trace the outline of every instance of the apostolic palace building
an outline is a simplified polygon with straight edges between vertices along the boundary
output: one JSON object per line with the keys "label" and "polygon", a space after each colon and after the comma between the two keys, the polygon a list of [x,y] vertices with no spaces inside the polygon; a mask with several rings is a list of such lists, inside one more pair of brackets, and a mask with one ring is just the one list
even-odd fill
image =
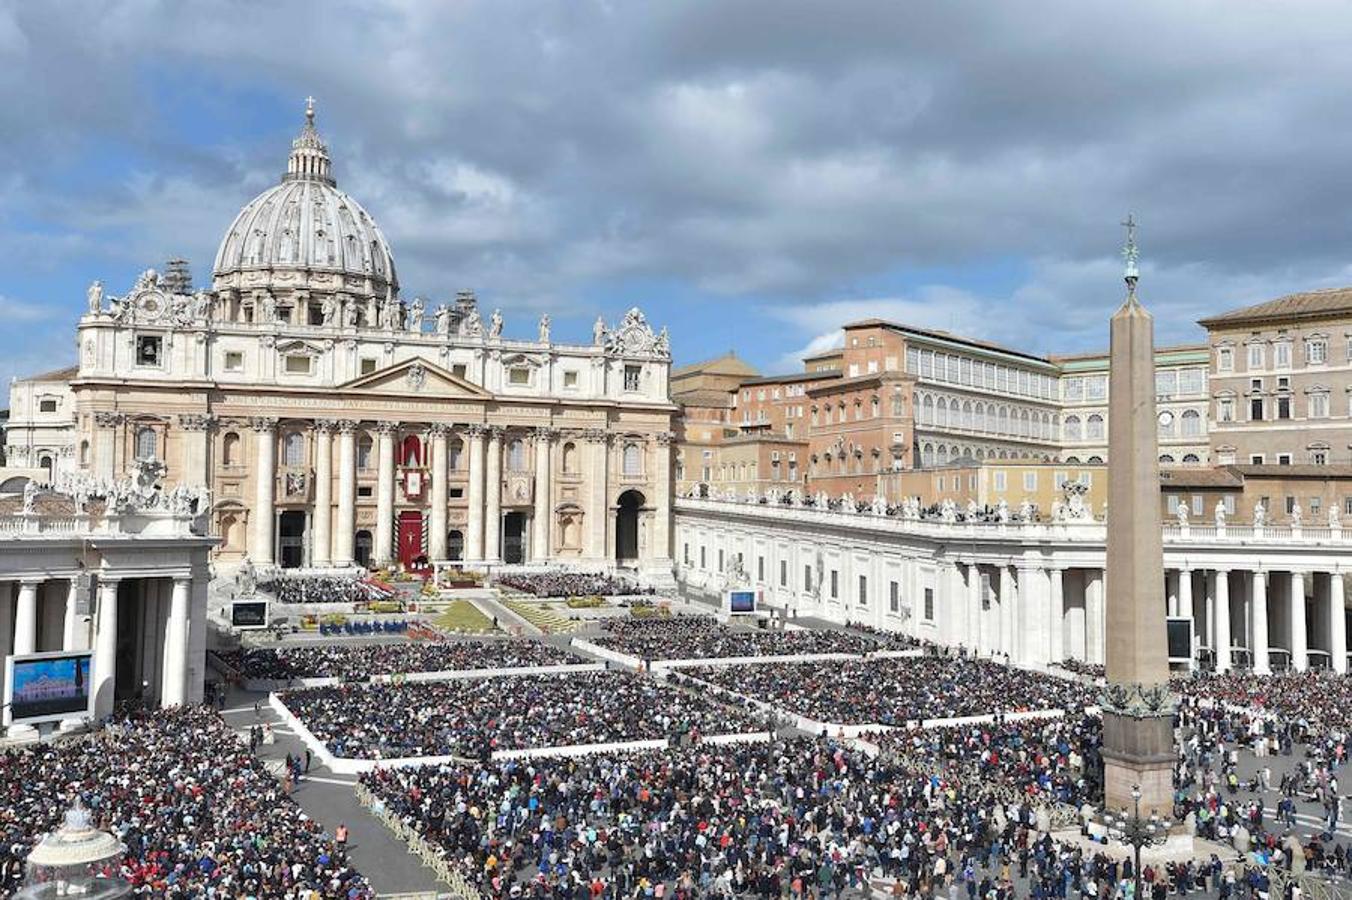
{"label": "apostolic palace building", "polygon": [[665,329],[656,334],[637,308],[611,328],[598,318],[587,346],[552,341],[548,315],[529,325],[529,338],[509,337],[501,313],[481,311],[472,291],[438,303],[402,295],[393,252],[375,221],[356,200],[339,190],[310,105],[279,182],[245,204],[222,236],[207,289],[193,291],[183,262],[145,272],[124,295],[106,298],[97,282],[78,325],[78,368],[27,381],[30,421],[50,417],[67,439],[41,459],[11,444],[11,463],[114,479],[139,460],[158,459],[167,467],[165,482],[210,487],[209,531],[219,538],[216,562],[305,568],[395,562],[408,566],[445,561],[476,563],[553,561],[669,572],[670,351]]}

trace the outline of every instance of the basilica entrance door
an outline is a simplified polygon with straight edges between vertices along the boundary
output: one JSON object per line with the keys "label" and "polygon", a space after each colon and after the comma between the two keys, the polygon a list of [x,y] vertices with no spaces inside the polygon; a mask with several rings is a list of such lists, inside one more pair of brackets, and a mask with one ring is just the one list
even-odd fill
{"label": "basilica entrance door", "polygon": [[525,552],[525,528],[526,518],[522,512],[509,512],[504,516],[503,529],[503,561],[507,564],[519,564],[524,562]]}
{"label": "basilica entrance door", "polygon": [[421,512],[414,510],[407,510],[399,513],[398,520],[398,535],[397,550],[399,561],[405,568],[416,569],[425,568],[427,564],[424,542],[423,517]]}
{"label": "basilica entrance door", "polygon": [[279,550],[279,562],[282,568],[297,568],[304,565],[304,544],[306,524],[306,512],[298,510],[288,510],[281,513],[279,520],[278,536]]}

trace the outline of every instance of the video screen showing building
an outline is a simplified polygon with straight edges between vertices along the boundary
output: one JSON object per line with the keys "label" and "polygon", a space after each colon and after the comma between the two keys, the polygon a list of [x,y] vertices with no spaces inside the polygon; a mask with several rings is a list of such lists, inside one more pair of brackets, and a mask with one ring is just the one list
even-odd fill
{"label": "video screen showing building", "polygon": [[91,653],[31,658],[15,658],[12,663],[12,678],[11,713],[14,722],[42,720],[87,713],[90,705],[90,680]]}

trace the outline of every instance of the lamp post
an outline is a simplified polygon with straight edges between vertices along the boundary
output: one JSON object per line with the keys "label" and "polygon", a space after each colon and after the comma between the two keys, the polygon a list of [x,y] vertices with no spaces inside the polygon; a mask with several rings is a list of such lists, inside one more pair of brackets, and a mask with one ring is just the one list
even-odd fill
{"label": "lamp post", "polygon": [[1110,814],[1105,817],[1105,822],[1111,835],[1132,847],[1134,852],[1134,900],[1142,900],[1141,851],[1143,847],[1164,845],[1168,837],[1168,830],[1156,812],[1146,818],[1142,817],[1140,811],[1140,801],[1142,794],[1139,785],[1133,785],[1131,793],[1134,804],[1133,814],[1128,818],[1125,808],[1116,818]]}

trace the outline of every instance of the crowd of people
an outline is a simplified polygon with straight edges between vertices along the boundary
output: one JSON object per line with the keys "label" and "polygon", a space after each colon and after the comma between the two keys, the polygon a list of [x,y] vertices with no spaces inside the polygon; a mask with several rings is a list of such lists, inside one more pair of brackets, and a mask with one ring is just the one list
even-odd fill
{"label": "crowd of people", "polygon": [[600,622],[601,634],[588,639],[603,647],[646,660],[718,658],[838,653],[861,655],[881,650],[907,649],[917,645],[908,637],[879,632],[872,634],[858,630],[766,630],[743,627],[730,627],[709,616],[678,616],[659,619],[614,618]]}
{"label": "crowd of people", "polygon": [[651,595],[655,593],[655,589],[630,578],[604,573],[586,573],[560,569],[543,571],[503,572],[494,577],[496,584],[539,597],[565,597]]}
{"label": "crowd of people", "polygon": [[91,739],[29,745],[0,754],[0,896],[7,896],[23,881],[23,861],[37,840],[60,825],[66,812],[78,800],[90,811],[94,826],[110,831],[128,848],[117,875],[133,884],[135,895],[159,898],[262,897],[296,900],[318,896],[330,900],[363,900],[376,897],[364,877],[352,868],[344,851],[319,823],[305,815],[213,710],[202,706],[152,713],[114,723]]}
{"label": "crowd of people", "polygon": [[1276,675],[1255,675],[1246,671],[1204,675],[1173,681],[1173,689],[1189,696],[1273,714],[1319,732],[1352,730],[1352,678],[1311,671]]}
{"label": "crowd of people", "polygon": [[836,724],[902,726],[914,721],[994,713],[1049,709],[1078,709],[1095,702],[1091,691],[1082,684],[978,659],[949,656],[925,656],[896,659],[891,658],[821,662],[793,662],[701,667],[684,670],[684,674],[818,722]]}
{"label": "crowd of people", "polygon": [[567,675],[525,675],[451,681],[321,687],[286,692],[281,698],[289,710],[337,757],[372,759],[451,755],[482,759],[493,751],[661,739],[696,740],[702,735],[764,731],[763,718],[726,706],[710,696],[683,690],[654,679],[626,673],[601,671]]}
{"label": "crowd of people", "polygon": [[322,576],[311,575],[277,577],[261,582],[257,588],[269,594],[278,602],[285,604],[318,603],[358,603],[383,598],[384,592],[375,590],[361,578],[354,576]]}
{"label": "crowd of people", "polygon": [[358,679],[374,675],[383,675],[546,666],[583,662],[579,658],[555,646],[538,641],[519,639],[485,639],[481,640],[448,640],[352,645],[319,644],[314,646],[266,647],[220,653],[222,660],[245,679],[287,681],[297,678],[333,677]]}

